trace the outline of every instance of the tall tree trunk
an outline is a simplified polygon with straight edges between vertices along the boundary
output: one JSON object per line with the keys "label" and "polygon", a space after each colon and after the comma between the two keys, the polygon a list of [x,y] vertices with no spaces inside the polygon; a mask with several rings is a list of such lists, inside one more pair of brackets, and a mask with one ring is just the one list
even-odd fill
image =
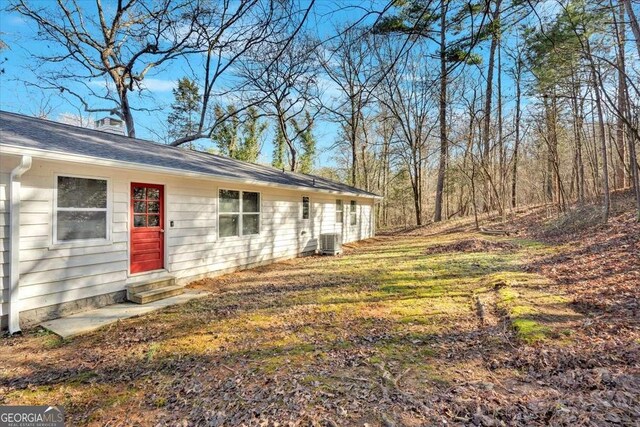
{"label": "tall tree trunk", "polygon": [[640,25],[634,11],[631,0],[622,0],[625,6],[627,14],[629,18],[629,22],[633,32],[639,57],[640,55]]}
{"label": "tall tree trunk", "polygon": [[[364,191],[370,191],[369,173],[366,154],[368,143],[368,139],[367,128],[363,118],[362,119],[363,142],[361,145],[362,168],[364,187]],[[362,114],[362,112],[359,113]]]}
{"label": "tall tree trunk", "polygon": [[444,184],[446,172],[446,168],[448,153],[447,128],[446,112],[447,102],[447,82],[446,45],[446,15],[448,2],[441,1],[440,22],[440,85],[439,108],[440,144],[440,153],[438,173],[436,189],[436,194],[434,218],[434,222],[438,222],[442,220],[442,211]]}
{"label": "tall tree trunk", "polygon": [[[626,111],[626,96],[627,92],[626,88],[625,61],[625,13],[623,4],[619,4],[619,19],[616,23],[614,15],[615,28],[618,38],[618,52],[617,56],[618,68],[618,87],[617,96],[618,114],[616,126],[616,139],[617,149],[620,155],[620,160],[617,164],[616,173],[617,180],[622,188],[629,184],[629,180],[625,175],[625,125],[623,115]],[[615,14],[615,10],[612,12]]]}
{"label": "tall tree trunk", "polygon": [[[638,169],[638,161],[637,157],[635,136],[632,132],[628,126],[628,138],[627,138],[632,183],[636,199],[637,221],[640,222],[640,173]],[[629,111],[629,106],[627,106],[627,111]]]}
{"label": "tall tree trunk", "polygon": [[412,185],[414,196],[414,203],[416,218],[416,225],[420,226],[422,225],[421,194],[420,188],[421,186],[421,179],[419,170],[419,166],[416,160],[417,159],[415,149],[414,147],[413,157],[414,159],[412,167],[413,167],[413,172]]}
{"label": "tall tree trunk", "polygon": [[127,131],[127,135],[132,138],[136,138],[135,124],[132,113],[131,107],[129,103],[127,91],[122,89],[119,93],[121,112]]}
{"label": "tall tree trunk", "polygon": [[591,51],[589,40],[586,40],[585,43],[587,56],[591,70],[593,89],[595,94],[596,108],[598,116],[598,123],[603,172],[603,220],[606,224],[609,218],[610,208],[610,195],[608,169],[607,151],[607,147],[605,131],[604,116],[602,106],[600,90],[598,83],[597,74],[598,73]]}
{"label": "tall tree trunk", "polygon": [[572,66],[571,75],[571,103],[573,118],[573,126],[575,146],[575,164],[576,168],[575,181],[576,186],[578,203],[583,204],[585,200],[584,181],[583,139],[582,137],[583,127],[583,102],[581,96],[581,86],[580,81],[576,77],[576,70]]}
{"label": "tall tree trunk", "polygon": [[351,161],[352,165],[351,176],[351,185],[355,187],[357,184],[357,142],[358,122],[359,122],[357,115],[355,111],[356,106],[355,105],[354,95],[350,95],[351,107],[351,118],[352,118],[350,127],[351,147]]}
{"label": "tall tree trunk", "polygon": [[294,145],[287,133],[287,126],[285,121],[283,109],[277,105],[276,110],[278,114],[278,123],[280,130],[289,150],[290,160],[290,171],[294,172],[296,170],[297,162],[297,153]]}
{"label": "tall tree trunk", "polygon": [[506,189],[506,177],[507,173],[506,168],[506,151],[503,138],[503,116],[502,93],[502,82],[501,41],[499,38],[497,48],[497,69],[498,73],[497,80],[497,101],[498,107],[497,111],[498,121],[498,135],[499,157],[499,175],[500,197],[498,201],[499,205],[499,209],[501,213],[503,222],[506,221],[506,203],[507,198]]}
{"label": "tall tree trunk", "polygon": [[517,205],[517,183],[518,161],[520,142],[521,111],[521,88],[522,66],[520,54],[519,51],[516,59],[515,78],[516,91],[515,120],[515,137],[513,158],[512,171],[511,194],[511,206],[515,209]]}
{"label": "tall tree trunk", "polygon": [[[491,24],[493,31],[490,47],[487,74],[487,85],[484,112],[483,139],[483,151],[482,155],[483,161],[483,167],[485,174],[489,174],[491,169],[490,164],[490,135],[493,85],[493,80],[495,59],[495,55],[499,39],[500,15],[501,0],[496,0],[495,8],[492,14]],[[489,186],[490,177],[487,176],[484,183],[485,199],[485,210],[488,212],[492,207],[491,199],[492,198]]]}

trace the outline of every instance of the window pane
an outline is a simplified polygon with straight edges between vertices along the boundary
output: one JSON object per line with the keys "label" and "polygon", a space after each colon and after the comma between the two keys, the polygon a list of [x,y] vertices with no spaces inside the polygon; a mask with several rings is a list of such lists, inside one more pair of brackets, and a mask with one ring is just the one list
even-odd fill
{"label": "window pane", "polygon": [[135,201],[134,204],[134,213],[146,213],[146,203],[142,201]]}
{"label": "window pane", "polygon": [[73,208],[107,208],[107,184],[106,180],[79,178],[58,176],[58,207]]}
{"label": "window pane", "polygon": [[133,198],[136,199],[145,199],[146,197],[146,188],[144,187],[134,187],[133,190]]}
{"label": "window pane", "polygon": [[160,195],[160,191],[159,189],[149,188],[147,190],[147,198],[150,200],[159,200]]}
{"label": "window pane", "polygon": [[259,234],[259,214],[243,214],[243,235]]}
{"label": "window pane", "polygon": [[59,211],[57,214],[57,240],[62,241],[85,239],[106,239],[106,212],[79,212]]}
{"label": "window pane", "polygon": [[159,216],[160,215],[148,215],[147,224],[148,227],[156,227],[160,225]]}
{"label": "window pane", "polygon": [[342,211],[343,209],[343,204],[342,200],[336,200],[336,211]]}
{"label": "window pane", "polygon": [[148,202],[148,213],[159,213],[159,202]]}
{"label": "window pane", "polygon": [[336,223],[342,223],[343,221],[343,212],[341,211],[336,211]]}
{"label": "window pane", "polygon": [[303,202],[303,213],[302,218],[305,219],[309,219],[310,213],[310,202],[309,197],[304,197],[302,198]]}
{"label": "window pane", "polygon": [[146,225],[146,215],[134,215],[134,227],[145,227]]}
{"label": "window pane", "polygon": [[255,192],[243,192],[243,213],[252,212],[259,212],[259,193]]}
{"label": "window pane", "polygon": [[239,212],[239,191],[227,190],[220,190],[219,195],[220,212]]}
{"label": "window pane", "polygon": [[239,235],[239,214],[233,215],[219,215],[219,237],[237,236]]}
{"label": "window pane", "polygon": [[350,225],[356,225],[357,223],[356,203],[355,201],[351,201],[350,204]]}

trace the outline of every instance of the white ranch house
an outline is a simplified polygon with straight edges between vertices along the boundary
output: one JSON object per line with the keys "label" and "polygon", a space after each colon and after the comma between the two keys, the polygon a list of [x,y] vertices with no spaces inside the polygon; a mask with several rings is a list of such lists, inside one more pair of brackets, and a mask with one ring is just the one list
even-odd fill
{"label": "white ranch house", "polygon": [[13,333],[21,328],[77,311],[123,301],[136,285],[154,282],[164,282],[165,295],[172,295],[191,280],[316,252],[321,233],[338,233],[346,243],[374,236],[374,206],[380,196],[321,178],[238,161],[219,156],[176,148],[105,132],[4,112],[0,112],[0,314],[1,327]]}

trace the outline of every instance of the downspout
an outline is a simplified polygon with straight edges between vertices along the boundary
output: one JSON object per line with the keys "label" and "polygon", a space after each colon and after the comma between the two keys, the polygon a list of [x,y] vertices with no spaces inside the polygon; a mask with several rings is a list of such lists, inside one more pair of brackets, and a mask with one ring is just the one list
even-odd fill
{"label": "downspout", "polygon": [[10,176],[10,261],[9,270],[10,274],[9,293],[9,316],[8,325],[10,335],[21,332],[19,320],[19,290],[20,232],[20,202],[21,180],[22,175],[30,169],[32,165],[32,157],[27,155],[23,155],[18,166],[13,169]]}

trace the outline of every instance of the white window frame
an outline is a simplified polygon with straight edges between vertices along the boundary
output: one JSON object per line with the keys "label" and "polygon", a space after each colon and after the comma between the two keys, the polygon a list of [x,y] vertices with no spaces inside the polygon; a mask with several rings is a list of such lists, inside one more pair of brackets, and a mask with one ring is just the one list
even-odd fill
{"label": "white window frame", "polygon": [[350,200],[349,209],[349,225],[352,226],[357,226],[357,219],[358,221],[357,214],[357,201],[353,200]]}
{"label": "white window frame", "polygon": [[[344,222],[344,200],[342,199],[336,199],[336,204],[335,203],[336,209],[335,208],[336,217],[337,219],[337,213],[340,212],[340,216],[341,220],[340,222],[336,221],[335,220],[336,224],[343,224]],[[337,207],[338,203],[337,202],[340,202],[341,210],[338,211]]]}
{"label": "white window frame", "polygon": [[[243,190],[219,187],[217,191],[217,237],[220,239],[230,239],[257,236],[261,235],[262,231],[262,193],[258,191],[248,190]],[[239,192],[239,212],[221,212],[220,193],[222,191],[235,191]],[[219,220],[221,215],[235,215],[235,214],[239,215],[238,235],[226,236],[220,236],[220,222]],[[242,198],[244,192],[251,193],[257,193],[259,198],[258,202],[259,210],[258,212],[243,212]],[[258,233],[250,234],[243,234],[243,217],[245,214],[250,215],[258,215]]]}
{"label": "white window frame", "polygon": [[[301,220],[304,221],[310,221],[312,213],[312,202],[310,197],[305,195],[306,196],[302,196],[301,207]],[[304,219],[304,202],[305,198],[307,199],[308,203],[308,217]]]}
{"label": "white window frame", "polygon": [[[53,246],[79,246],[94,245],[111,244],[111,226],[112,212],[113,208],[111,194],[111,182],[109,178],[101,176],[92,176],[64,173],[55,173],[53,181],[53,202],[52,225],[52,240]],[[101,180],[106,181],[106,208],[58,208],[58,177],[64,177],[86,179]],[[99,212],[106,211],[105,219],[106,223],[105,238],[88,239],[58,240],[57,231],[58,211],[65,211],[72,212],[76,211]]]}

